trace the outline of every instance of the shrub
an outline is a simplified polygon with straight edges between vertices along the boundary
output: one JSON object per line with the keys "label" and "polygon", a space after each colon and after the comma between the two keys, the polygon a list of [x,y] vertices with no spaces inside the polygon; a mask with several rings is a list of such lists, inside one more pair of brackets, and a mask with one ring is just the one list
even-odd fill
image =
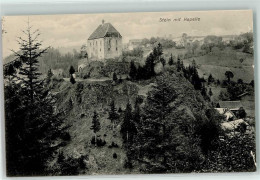
{"label": "shrub", "polygon": [[97,139],[97,146],[100,147],[105,146],[106,145],[106,141],[101,139]]}
{"label": "shrub", "polygon": [[117,148],[119,147],[118,144],[117,144],[112,141],[111,145],[107,146],[110,148],[114,148],[112,147]]}
{"label": "shrub", "polygon": [[116,159],[117,159],[117,154],[115,153],[113,153],[113,158]]}
{"label": "shrub", "polygon": [[71,134],[70,136],[69,132],[65,132],[62,136],[62,140],[66,141],[70,141],[71,139]]}
{"label": "shrub", "polygon": [[57,162],[58,166],[58,170],[61,175],[77,175],[79,174],[87,168],[85,163],[84,161],[87,157],[87,155],[83,156],[82,154],[80,157],[76,158],[69,156],[70,157],[65,157],[63,153],[61,151],[58,156]]}
{"label": "shrub", "polygon": [[256,151],[255,146],[255,139],[254,135],[243,134],[241,133],[237,133],[236,135],[232,136],[226,136],[221,140],[219,140],[215,142],[217,147],[215,150],[209,152],[209,153],[205,162],[205,167],[206,171],[211,172],[217,171],[220,172],[242,172],[255,171],[256,169],[254,161],[252,154],[255,154]]}
{"label": "shrub", "polygon": [[95,137],[93,136],[91,140],[91,144],[94,145],[95,145]]}

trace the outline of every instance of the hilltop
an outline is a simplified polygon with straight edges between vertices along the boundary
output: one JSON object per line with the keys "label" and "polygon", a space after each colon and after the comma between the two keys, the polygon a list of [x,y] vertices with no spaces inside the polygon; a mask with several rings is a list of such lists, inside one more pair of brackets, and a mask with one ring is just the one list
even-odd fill
{"label": "hilltop", "polygon": [[[138,165],[131,170],[124,168],[125,163],[127,159],[122,137],[120,133],[123,118],[127,103],[130,102],[133,109],[137,98],[142,102],[141,108],[145,105],[146,99],[150,91],[152,91],[154,86],[156,86],[156,78],[151,78],[153,79],[133,82],[125,80],[121,83],[115,83],[111,80],[100,82],[96,82],[82,81],[75,84],[65,81],[57,81],[53,79],[50,85],[51,91],[57,99],[56,106],[58,112],[64,112],[66,115],[66,123],[70,126],[69,131],[72,140],[61,150],[64,152],[65,156],[77,158],[87,155],[85,162],[88,169],[80,173],[86,174],[102,174],[141,173]],[[201,116],[205,115],[205,111],[208,107],[202,96],[194,90],[192,85],[179,74],[173,74],[172,82],[178,94],[178,98],[173,103],[177,106],[179,111],[182,111],[182,116],[187,116],[193,119],[198,116],[199,112]],[[90,143],[94,134],[90,129],[92,122],[93,111],[97,111],[101,125],[101,129],[97,134],[99,138],[106,141],[105,145],[101,147],[96,147]],[[111,122],[108,118],[109,110],[109,106],[112,100],[115,102],[115,106],[120,116],[119,120],[116,124],[114,134],[112,130]],[[113,142],[118,145],[118,148],[108,146]],[[117,153],[117,158],[113,158],[113,153]],[[185,92],[181,91],[186,88]]]}

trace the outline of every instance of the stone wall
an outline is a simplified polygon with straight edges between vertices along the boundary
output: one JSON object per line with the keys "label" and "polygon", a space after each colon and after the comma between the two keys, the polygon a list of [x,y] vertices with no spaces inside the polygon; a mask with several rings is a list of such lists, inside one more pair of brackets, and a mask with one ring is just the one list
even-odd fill
{"label": "stone wall", "polygon": [[118,57],[121,55],[122,55],[122,38],[118,37],[105,37],[104,41],[105,43],[105,47],[104,51],[105,59],[108,59]]}
{"label": "stone wall", "polygon": [[92,59],[95,59],[100,60],[104,59],[104,38],[100,38],[98,39],[88,40],[87,47],[88,57]]}

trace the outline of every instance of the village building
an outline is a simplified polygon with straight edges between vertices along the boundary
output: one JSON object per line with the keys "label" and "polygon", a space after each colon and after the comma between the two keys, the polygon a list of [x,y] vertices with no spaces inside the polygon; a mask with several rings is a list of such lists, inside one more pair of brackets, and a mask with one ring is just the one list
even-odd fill
{"label": "village building", "polygon": [[232,111],[227,108],[215,108],[215,111],[216,109],[219,113],[220,114],[225,116],[225,120],[228,121],[232,120],[237,119],[235,115]]}
{"label": "village building", "polygon": [[132,49],[137,48],[141,46],[142,40],[143,39],[133,39],[129,40],[128,46],[128,50],[134,50]]}
{"label": "village building", "polygon": [[92,33],[88,39],[87,44],[87,48],[88,58],[93,60],[104,61],[106,60],[104,59],[109,59],[119,57],[122,53],[122,38],[121,34],[117,31],[111,23],[105,23],[103,19],[101,26],[99,25],[96,30]]}
{"label": "village building", "polygon": [[242,105],[241,101],[219,101],[217,105],[217,108],[226,108],[230,110],[231,111],[237,111],[242,107],[244,106]]}
{"label": "village building", "polygon": [[241,110],[243,110],[243,106],[241,102],[242,101],[219,101],[216,107],[218,109],[224,109],[225,113],[223,114],[227,113],[226,115],[230,117],[228,118],[232,118],[232,114],[233,116],[234,114],[233,119],[238,115]]}

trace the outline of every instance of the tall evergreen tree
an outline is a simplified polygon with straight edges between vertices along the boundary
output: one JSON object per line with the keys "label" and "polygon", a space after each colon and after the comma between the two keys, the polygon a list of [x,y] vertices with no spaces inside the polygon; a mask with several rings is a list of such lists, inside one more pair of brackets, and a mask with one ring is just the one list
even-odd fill
{"label": "tall evergreen tree", "polygon": [[214,79],[211,73],[208,78],[208,83],[209,85],[214,82]]}
{"label": "tall evergreen tree", "polygon": [[181,61],[179,55],[177,61],[176,67],[177,65],[177,71],[180,72],[181,70]]}
{"label": "tall evergreen tree", "polygon": [[134,63],[134,61],[131,61],[130,68],[129,77],[130,75],[131,79],[135,80],[137,77],[137,69]]}
{"label": "tall evergreen tree", "polygon": [[174,63],[172,53],[171,55],[168,62],[168,63],[171,67]]}
{"label": "tall evergreen tree", "polygon": [[[132,147],[134,150],[133,157],[139,160],[143,160],[149,165],[146,167],[146,171],[159,173],[168,172],[189,171],[182,169],[194,168],[199,160],[199,146],[199,142],[194,135],[194,126],[192,122],[193,120],[183,111],[177,109],[172,103],[176,104],[178,93],[174,86],[174,79],[169,73],[165,73],[158,77],[156,83],[157,84],[149,93],[144,108],[143,106],[142,121],[142,125],[138,127],[138,130],[135,141]],[[188,164],[183,165],[183,161]]]}
{"label": "tall evergreen tree", "polygon": [[50,68],[47,73],[46,83],[49,84],[53,75],[52,70]]}
{"label": "tall evergreen tree", "polygon": [[38,58],[48,50],[46,49],[41,49],[41,43],[37,40],[40,34],[38,30],[32,32],[32,28],[28,21],[28,26],[24,33],[26,38],[19,37],[18,42],[20,46],[20,50],[19,53],[14,52],[17,57],[16,61],[20,62],[21,66],[19,66],[19,74],[13,78],[11,83],[5,86],[5,105],[6,127],[6,146],[7,168],[7,175],[11,176],[24,175],[28,176],[35,175],[45,175],[49,173],[46,167],[47,162],[53,158],[52,156],[62,145],[61,137],[65,130],[66,129],[60,116],[54,114],[53,103],[54,98],[51,95],[43,86],[44,81],[40,79],[40,74],[38,70]]}
{"label": "tall evergreen tree", "polygon": [[135,125],[133,121],[132,108],[130,103],[128,103],[125,110],[123,122],[121,126],[121,133],[124,140],[125,143],[126,141],[127,148],[129,144],[127,143],[132,142],[134,134],[136,133],[136,129]]}
{"label": "tall evergreen tree", "polygon": [[136,100],[133,114],[133,119],[136,124],[140,124],[141,117],[140,114],[140,106],[138,101]]}
{"label": "tall evergreen tree", "polygon": [[202,86],[201,80],[198,74],[198,72],[196,68],[194,70],[193,68],[193,73],[191,82],[196,90],[201,90]]}
{"label": "tall evergreen tree", "polygon": [[118,80],[117,75],[114,71],[113,76],[113,81],[117,82],[116,81]]}
{"label": "tall evergreen tree", "polygon": [[74,78],[72,74],[70,77],[70,82],[73,84],[77,83],[76,82],[75,78]]}
{"label": "tall evergreen tree", "polygon": [[73,66],[70,66],[69,73],[72,77],[72,74],[76,73],[75,72],[75,70]]}
{"label": "tall evergreen tree", "polygon": [[209,90],[209,95],[210,97],[214,94],[213,93],[210,87]]}
{"label": "tall evergreen tree", "polygon": [[96,111],[94,111],[94,114],[92,120],[92,125],[90,129],[93,130],[93,131],[95,135],[95,147],[97,144],[97,137],[96,133],[99,132],[101,127],[100,128],[100,123],[98,117],[98,115]]}
{"label": "tall evergreen tree", "polygon": [[163,67],[166,65],[166,61],[162,56],[160,59],[161,64],[162,62]]}
{"label": "tall evergreen tree", "polygon": [[[145,78],[148,79],[155,75],[154,66],[155,68],[155,62],[156,64],[155,60],[156,58],[153,53],[150,53],[148,57],[146,59],[144,68],[141,69],[144,71],[145,71]],[[157,51],[155,48],[154,50],[156,53],[157,55]]]}
{"label": "tall evergreen tree", "polygon": [[192,67],[195,68],[197,67],[195,60],[193,58],[192,63]]}
{"label": "tall evergreen tree", "polygon": [[113,99],[110,105],[110,108],[109,115],[108,119],[111,121],[113,130],[114,131],[115,120],[116,121],[117,121],[119,117],[119,115],[117,113],[117,109],[116,109],[114,100]]}

